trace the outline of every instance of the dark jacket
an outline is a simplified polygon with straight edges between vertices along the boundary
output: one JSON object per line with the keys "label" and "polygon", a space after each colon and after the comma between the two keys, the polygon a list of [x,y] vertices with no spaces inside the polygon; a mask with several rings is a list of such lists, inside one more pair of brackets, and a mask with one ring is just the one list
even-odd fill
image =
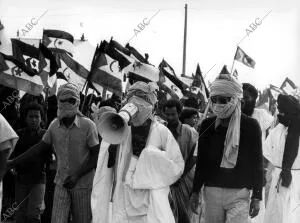
{"label": "dark jacket", "polygon": [[207,118],[201,125],[199,133],[198,152],[196,169],[193,186],[193,191],[198,193],[203,185],[207,186],[227,188],[247,188],[253,190],[252,198],[262,199],[263,173],[263,160],[262,151],[261,130],[258,122],[254,119],[242,114],[241,118],[240,133],[240,142],[236,166],[232,169],[221,168],[220,166],[222,159],[224,148],[224,143],[226,136],[227,128],[219,126],[216,130],[215,127],[215,123],[216,117]]}

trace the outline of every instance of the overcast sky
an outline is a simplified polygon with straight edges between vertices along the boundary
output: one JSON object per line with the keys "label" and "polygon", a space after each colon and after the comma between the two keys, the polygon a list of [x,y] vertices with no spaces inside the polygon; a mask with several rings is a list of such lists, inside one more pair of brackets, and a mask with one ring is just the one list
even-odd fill
{"label": "overcast sky", "polygon": [[[197,0],[193,1],[169,0],[134,1],[116,0],[103,1],[95,0],[50,0],[46,1],[36,0],[19,1],[15,0],[0,0],[0,18],[5,27],[2,32],[3,38],[9,38],[16,37],[16,30],[26,29],[26,24],[30,22],[32,18],[37,18],[43,14],[38,23],[26,34],[25,38],[41,38],[43,29],[60,29],[71,33],[75,38],[79,38],[83,32],[88,40],[95,45],[104,39],[108,40],[112,37],[123,45],[130,39],[130,44],[140,52],[149,54],[149,61],[157,67],[163,57],[173,67],[179,76],[182,71],[182,58],[184,14],[184,4],[188,3],[187,51],[186,74],[190,75],[195,71],[198,62],[204,74],[213,66],[215,67],[206,75],[206,79],[212,81],[220,70],[223,64],[227,64],[230,71],[237,44],[243,39],[239,46],[251,57],[256,61],[255,69],[248,68],[236,61],[234,67],[238,70],[240,80],[249,82],[261,89],[269,84],[280,85],[285,77],[289,77],[300,87],[300,1],[284,0],[253,0],[249,1],[233,0]],[[154,15],[148,26],[134,37],[134,29],[138,29],[138,24],[148,20]],[[250,30],[250,24],[260,20],[266,16],[255,30],[247,35],[246,29]],[[24,37],[21,31],[19,36]]]}

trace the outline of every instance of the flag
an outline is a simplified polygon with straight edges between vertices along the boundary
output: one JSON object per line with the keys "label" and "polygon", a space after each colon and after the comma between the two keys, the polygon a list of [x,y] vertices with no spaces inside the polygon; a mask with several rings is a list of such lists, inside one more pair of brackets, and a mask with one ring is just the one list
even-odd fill
{"label": "flag", "polygon": [[189,87],[188,85],[183,82],[177,77],[173,68],[163,59],[159,66],[159,68],[162,72],[169,80],[174,83],[176,87],[180,89],[181,92],[185,92]]}
{"label": "flag", "polygon": [[108,55],[110,57],[118,62],[120,69],[121,70],[122,70],[126,67],[132,63],[132,62],[129,56],[130,56],[130,51],[117,42],[113,40],[111,40],[109,44],[105,41],[103,41],[104,53]]}
{"label": "flag", "polygon": [[45,59],[46,63],[46,65],[42,70],[40,74],[40,76],[45,87],[46,86],[47,88],[51,88],[56,84],[57,76],[55,75],[59,67],[58,63],[57,63],[55,55],[53,54],[51,50],[46,47],[40,41],[39,49],[43,55]]}
{"label": "flag", "polygon": [[104,88],[120,96],[122,95],[122,85],[123,75],[120,71],[119,69],[119,65],[117,60],[115,60],[106,54],[104,52],[104,45],[102,41],[99,48],[97,47],[92,65],[91,71],[89,79],[90,82],[98,84]]}
{"label": "flag", "polygon": [[130,56],[132,56],[138,60],[139,61],[146,64],[149,64],[148,59],[148,54],[145,54],[145,57],[140,54],[136,49],[129,45],[129,43],[127,43],[125,47],[129,50],[130,54]]}
{"label": "flag", "polygon": [[239,61],[240,62],[249,67],[254,68],[255,66],[255,61],[250,57],[239,47],[237,47],[236,53],[234,59],[235,60]]}
{"label": "flag", "polygon": [[294,82],[287,77],[282,84],[280,88],[284,93],[292,95],[295,91],[297,88],[297,87]]}
{"label": "flag", "polygon": [[39,49],[33,46],[16,39],[11,39],[13,56],[16,59],[30,70],[31,70],[31,72],[27,74],[39,75],[43,68],[44,68],[48,65],[47,64],[43,55]]}
{"label": "flag", "polygon": [[59,61],[60,68],[58,69],[57,74],[57,78],[66,80],[68,82],[76,85],[80,88],[78,89],[83,89],[84,86],[89,72],[81,65],[76,61],[71,58],[70,56],[65,53],[61,53],[56,55]]}
{"label": "flag", "polygon": [[194,79],[191,85],[191,89],[192,93],[193,93],[201,98],[203,102],[208,102],[209,92],[205,84],[199,64],[197,64],[196,72],[194,78]]}
{"label": "flag", "polygon": [[59,53],[55,54],[56,58],[57,58],[58,64],[63,61],[66,66],[79,76],[85,79],[87,79],[89,74],[89,71],[83,66],[67,54],[65,53]]}
{"label": "flag", "polygon": [[271,111],[271,104],[272,98],[270,88],[267,89],[266,89],[259,95],[256,105],[256,107],[264,109],[268,110],[266,111]]}
{"label": "flag", "polygon": [[277,100],[278,95],[281,94],[286,94],[281,89],[271,84],[270,85],[269,90],[270,88],[270,93],[271,97],[275,100]]}
{"label": "flag", "polygon": [[66,52],[70,54],[72,56],[74,49],[74,44],[73,46],[74,41],[74,37],[70,34],[64,31],[58,30],[44,30],[43,33],[43,44],[47,47],[57,52]]}
{"label": "flag", "polygon": [[128,74],[128,77],[135,77],[135,79],[140,79],[141,81],[150,82],[158,82],[159,80],[159,69],[152,65],[143,63],[139,61],[136,61],[131,64],[125,69],[124,68],[124,72]]}
{"label": "flag", "polygon": [[159,82],[163,83],[166,86],[177,95],[179,99],[181,99],[186,91],[189,87],[189,86],[182,81],[177,77],[173,68],[163,59],[159,66],[160,72],[160,77]]}
{"label": "flag", "polygon": [[0,53],[0,83],[8,87],[24,91],[30,94],[36,95],[40,95],[42,93],[43,89],[43,84],[40,77],[39,76],[32,73],[32,69],[29,69],[29,67],[25,65],[12,56],[8,56],[4,54]]}

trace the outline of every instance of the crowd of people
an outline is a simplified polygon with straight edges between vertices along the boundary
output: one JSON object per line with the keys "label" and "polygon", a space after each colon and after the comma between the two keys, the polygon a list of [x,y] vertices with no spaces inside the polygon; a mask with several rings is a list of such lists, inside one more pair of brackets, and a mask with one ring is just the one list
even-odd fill
{"label": "crowd of people", "polygon": [[[2,208],[1,220],[5,222],[15,219],[16,223],[36,223],[40,222],[65,223],[71,222],[78,223],[132,223],[226,223],[297,223],[300,218],[300,155],[298,155],[300,135],[300,102],[292,96],[279,94],[277,102],[277,111],[274,115],[263,109],[256,108],[258,93],[257,89],[249,83],[242,84],[229,74],[220,74],[211,85],[209,99],[205,111],[200,112],[195,99],[171,99],[160,101],[158,97],[158,89],[155,84],[138,81],[132,84],[122,99],[115,95],[104,101],[93,96],[83,99],[77,86],[69,83],[61,85],[56,96],[45,101],[43,97],[25,94],[20,101],[9,105],[15,108],[16,112],[5,110],[0,117],[0,179],[3,179]],[[116,131],[124,130],[121,142],[117,143],[119,135],[115,134],[112,141],[107,140],[103,126],[103,117],[109,113],[123,117],[121,121],[117,118],[111,120]]]}

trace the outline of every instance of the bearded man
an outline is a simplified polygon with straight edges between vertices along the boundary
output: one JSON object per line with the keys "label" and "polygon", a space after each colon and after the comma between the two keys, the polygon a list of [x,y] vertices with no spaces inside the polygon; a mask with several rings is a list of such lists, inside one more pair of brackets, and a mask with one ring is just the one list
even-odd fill
{"label": "bearded man", "polygon": [[[105,141],[105,137],[102,139],[97,168],[94,180],[94,184],[92,196],[93,223],[100,223],[104,222],[115,223],[122,223],[126,222],[135,223],[176,223],[169,202],[168,197],[170,190],[170,186],[178,180],[183,172],[184,168],[184,161],[179,147],[174,137],[167,127],[157,121],[154,117],[154,112],[157,101],[157,95],[156,90],[152,83],[137,82],[130,87],[127,93],[126,100],[126,105],[122,107],[119,113],[121,115],[134,114],[130,112],[133,107],[137,108],[137,113],[129,117],[129,122],[130,126],[124,138],[119,145],[114,148],[117,152],[115,162],[111,162],[109,150],[109,143]],[[106,112],[116,113],[113,108],[103,106],[100,110],[99,119],[95,120],[99,125],[106,120],[102,120]],[[99,132],[104,132],[108,134],[105,130],[98,126]],[[117,142],[117,134],[111,133],[115,138]]]}
{"label": "bearded man", "polygon": [[54,181],[56,185],[55,189],[53,206],[51,222],[56,223],[67,223],[70,212],[72,216],[72,222],[79,223],[90,223],[92,218],[91,211],[90,202],[94,172],[96,167],[99,148],[99,141],[95,123],[89,119],[83,116],[79,110],[80,99],[79,90],[75,85],[68,83],[59,88],[57,97],[58,99],[58,105],[57,118],[53,120],[46,132],[41,141],[26,152],[10,161],[10,168],[20,163],[25,162],[45,151],[54,149],[57,157],[57,173]]}
{"label": "bearded man", "polygon": [[[198,150],[197,162],[192,195],[191,200],[192,209],[196,211],[200,199],[202,186],[204,186],[205,218],[205,223],[247,223],[249,215],[253,218],[259,213],[259,204],[262,197],[262,183],[263,179],[261,137],[261,131],[259,125],[256,120],[248,117],[241,112],[241,101],[243,94],[242,85],[228,74],[220,74],[211,86],[209,105],[215,116],[205,119],[201,125],[199,133]],[[251,189],[252,191],[251,203],[250,201]]]}
{"label": "bearded man", "polygon": [[264,145],[264,156],[276,167],[273,171],[268,203],[266,208],[265,221],[266,223],[270,222],[275,223],[295,223],[299,222],[300,216],[300,157],[299,153],[300,127],[300,103],[295,97],[288,95],[282,95],[280,94],[277,99],[278,109],[278,119],[279,123],[276,127],[272,129]]}

